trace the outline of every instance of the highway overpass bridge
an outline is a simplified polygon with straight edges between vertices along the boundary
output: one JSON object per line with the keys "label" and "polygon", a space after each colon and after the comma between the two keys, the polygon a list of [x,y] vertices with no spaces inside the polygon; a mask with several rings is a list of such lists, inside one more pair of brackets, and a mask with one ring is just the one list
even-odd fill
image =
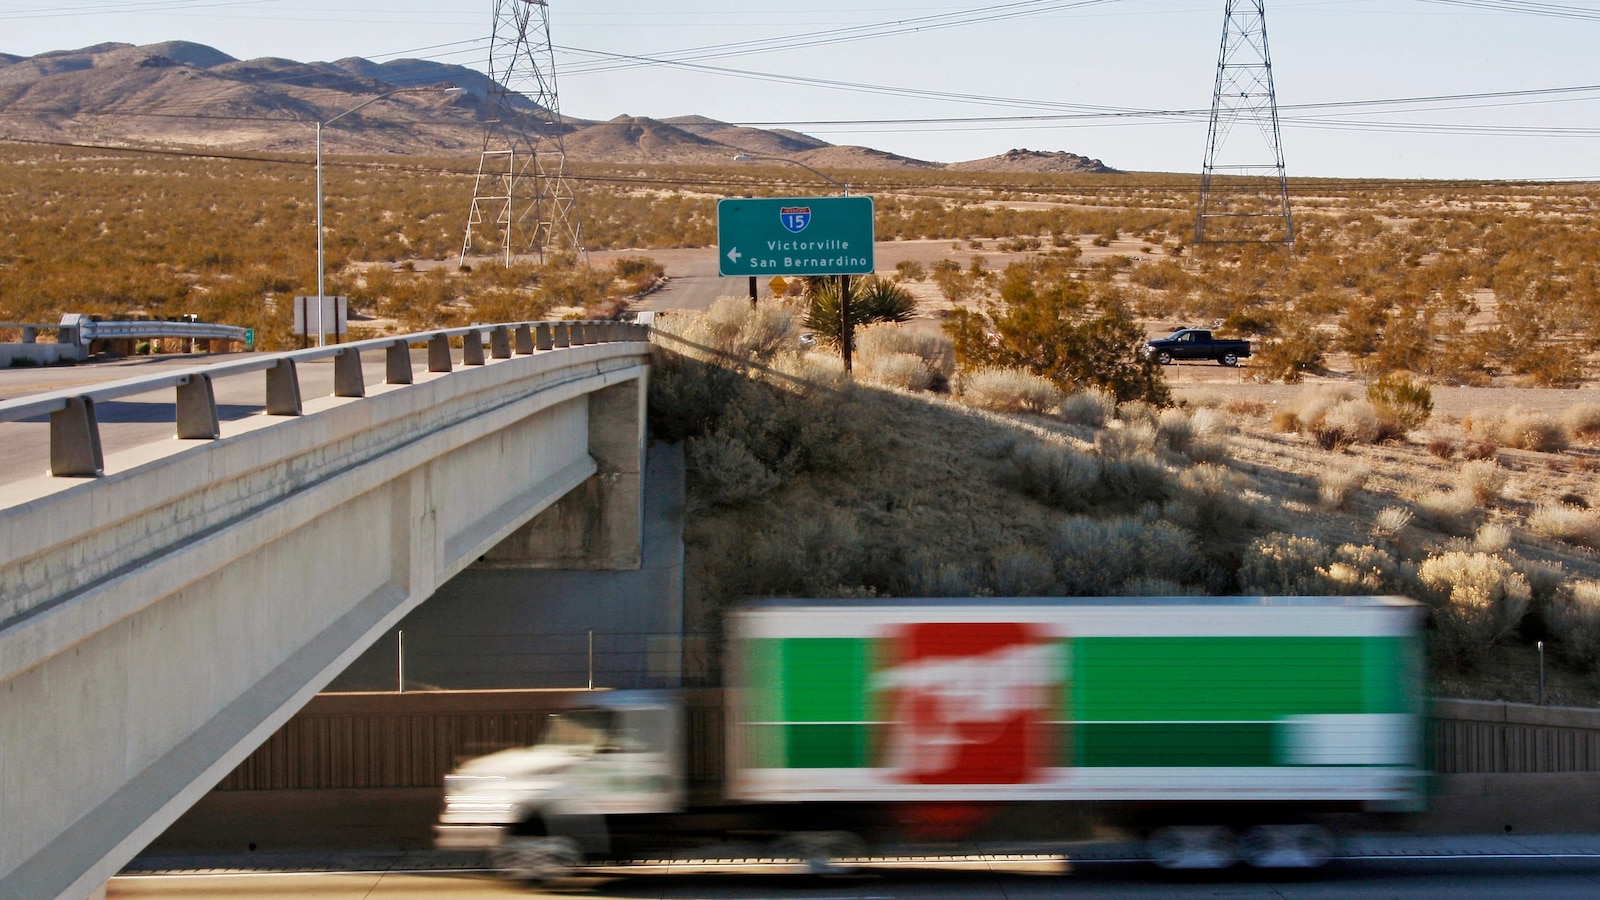
{"label": "highway overpass bridge", "polygon": [[[648,348],[644,328],[617,323],[559,322],[481,326],[266,356],[0,403],[0,421],[48,431],[49,474],[0,484],[0,889],[0,899],[90,895],[377,639],[451,577],[490,551],[536,568],[583,559],[590,567],[638,567]],[[176,438],[105,453],[96,409],[162,391]],[[255,415],[218,416],[216,385],[252,374],[264,380]],[[302,400],[300,369],[333,360],[333,395]],[[427,344],[426,371],[414,370],[412,345]],[[381,359],[381,384],[368,370]]]}

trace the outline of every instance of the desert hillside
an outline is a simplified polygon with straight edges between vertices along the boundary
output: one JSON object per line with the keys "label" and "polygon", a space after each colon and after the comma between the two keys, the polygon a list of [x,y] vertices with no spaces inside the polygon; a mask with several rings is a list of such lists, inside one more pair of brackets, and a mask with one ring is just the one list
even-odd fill
{"label": "desert hillside", "polygon": [[[422,91],[393,95],[340,122],[328,139],[329,152],[339,154],[469,155],[481,148],[489,99],[495,87],[484,74],[465,67],[409,58],[379,63],[357,57],[310,63],[278,58],[237,59],[215,48],[189,42],[173,41],[144,45],[110,43],[25,57],[0,53],[0,108],[7,112],[0,139],[106,145],[206,148],[233,151],[309,152],[314,146],[314,126],[381,93],[403,87],[459,87],[466,92],[456,96]],[[784,156],[818,167],[871,169],[938,169],[942,165],[863,147],[840,147],[797,132],[743,127],[693,115],[656,119],[623,114],[600,122],[562,116],[564,149],[572,161],[669,165],[720,165],[738,153]],[[964,170],[1025,171],[1110,171],[1104,169],[1018,168],[1011,155],[961,164]],[[513,95],[513,123],[533,132],[547,115],[525,97]]]}

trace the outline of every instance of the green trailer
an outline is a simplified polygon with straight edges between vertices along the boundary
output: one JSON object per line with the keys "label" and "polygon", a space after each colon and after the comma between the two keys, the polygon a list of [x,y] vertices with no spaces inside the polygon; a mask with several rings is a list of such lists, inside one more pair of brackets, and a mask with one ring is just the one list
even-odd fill
{"label": "green trailer", "polygon": [[1246,843],[1327,841],[1326,830],[1307,826],[1307,814],[1327,810],[1402,811],[1419,809],[1425,790],[1421,606],[1399,597],[1195,597],[771,602],[748,607],[730,618],[728,794],[739,801],[819,803],[1097,802],[1135,809],[1156,822],[1153,854],[1212,855],[1243,833]]}

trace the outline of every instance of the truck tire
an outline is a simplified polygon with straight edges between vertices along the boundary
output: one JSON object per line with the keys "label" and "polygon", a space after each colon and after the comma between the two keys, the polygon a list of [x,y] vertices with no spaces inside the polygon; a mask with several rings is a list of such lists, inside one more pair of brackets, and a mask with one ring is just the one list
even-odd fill
{"label": "truck tire", "polygon": [[774,842],[772,852],[774,857],[800,860],[812,875],[830,875],[845,874],[854,870],[855,866],[849,861],[861,857],[865,852],[865,846],[861,839],[852,833],[843,831],[817,831],[813,832],[796,832],[784,835]]}
{"label": "truck tire", "polygon": [[1225,353],[1219,358],[1219,362],[1225,366],[1232,367],[1237,366],[1239,357],[1233,353]]}
{"label": "truck tire", "polygon": [[566,837],[524,836],[510,836],[493,854],[493,865],[507,877],[519,880],[542,883],[568,876],[582,862],[582,853],[576,842]]}
{"label": "truck tire", "polygon": [[1314,869],[1326,865],[1336,850],[1335,836],[1326,828],[1312,824],[1290,824],[1286,825],[1262,825],[1251,828],[1242,835],[1238,844],[1239,857],[1252,868],[1281,868]]}
{"label": "truck tire", "polygon": [[1169,351],[1162,350],[1157,352],[1156,357],[1158,364],[1163,365],[1170,365],[1173,361],[1173,357]]}
{"label": "truck tire", "polygon": [[1146,856],[1158,867],[1168,870],[1213,870],[1229,868],[1238,861],[1238,840],[1232,829],[1222,826],[1169,826],[1155,830],[1145,842]]}

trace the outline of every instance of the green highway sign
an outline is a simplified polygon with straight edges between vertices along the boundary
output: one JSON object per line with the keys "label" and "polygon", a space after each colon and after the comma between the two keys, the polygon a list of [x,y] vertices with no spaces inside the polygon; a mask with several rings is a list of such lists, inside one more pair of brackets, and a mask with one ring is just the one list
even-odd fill
{"label": "green highway sign", "polygon": [[873,202],[870,197],[838,197],[723,199],[717,205],[719,271],[721,276],[824,275],[871,274],[874,270]]}

